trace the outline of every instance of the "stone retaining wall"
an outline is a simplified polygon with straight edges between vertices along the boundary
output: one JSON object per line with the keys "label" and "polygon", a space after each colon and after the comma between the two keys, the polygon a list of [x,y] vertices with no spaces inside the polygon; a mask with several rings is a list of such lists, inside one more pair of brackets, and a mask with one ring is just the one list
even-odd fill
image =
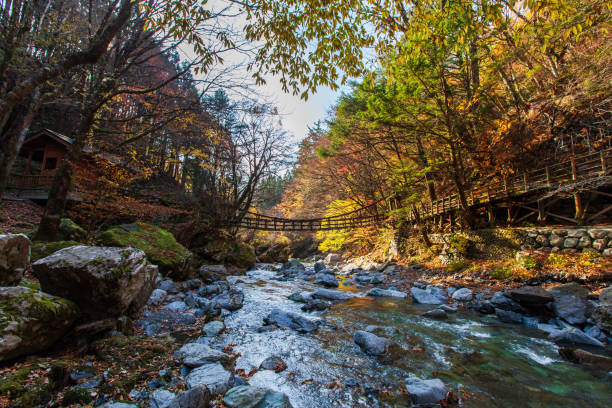
{"label": "stone retaining wall", "polygon": [[533,249],[540,248],[552,250],[554,252],[572,252],[581,251],[585,249],[593,249],[607,256],[612,256],[612,228],[592,227],[594,228],[585,227],[587,228],[541,228],[526,230],[527,232],[523,246],[527,249]]}

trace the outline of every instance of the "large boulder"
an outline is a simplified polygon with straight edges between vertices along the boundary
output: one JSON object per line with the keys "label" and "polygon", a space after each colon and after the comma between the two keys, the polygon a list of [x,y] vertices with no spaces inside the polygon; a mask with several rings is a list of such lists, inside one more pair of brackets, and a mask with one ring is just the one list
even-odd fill
{"label": "large boulder", "polygon": [[285,394],[265,388],[263,388],[242,385],[228,390],[223,399],[223,403],[230,408],[293,408],[288,398]]}
{"label": "large boulder", "polygon": [[525,286],[512,290],[508,293],[510,293],[511,298],[519,303],[523,306],[528,307],[538,307],[543,306],[548,303],[554,300],[553,295],[540,287],[536,286]]}
{"label": "large boulder", "polygon": [[337,290],[327,289],[319,289],[311,294],[311,298],[316,299],[320,299],[334,301],[343,301],[351,299],[353,296],[346,292]]}
{"label": "large boulder", "polygon": [[181,330],[184,330],[186,326],[190,326],[196,323],[196,319],[193,314],[186,313],[182,313],[166,309],[163,309],[152,312],[145,311],[140,319],[134,321],[134,325],[142,329],[145,335],[150,336],[166,333],[170,333]]}
{"label": "large boulder", "polygon": [[455,300],[460,301],[468,301],[472,300],[473,296],[473,291],[468,288],[462,288],[453,292],[451,297]]}
{"label": "large boulder", "polygon": [[111,248],[80,246],[73,246],[56,252],[32,264],[34,274],[38,277],[43,291],[72,301],[78,305],[82,313],[81,320],[92,321],[129,314],[136,315],[146,303],[152,293],[157,275],[157,268],[149,265],[143,251],[131,248]]}
{"label": "large boulder", "polygon": [[31,242],[24,234],[4,234],[0,236],[0,286],[5,286],[14,284],[20,281],[23,276],[23,270],[27,265],[30,259],[30,250]]}
{"label": "large boulder", "polygon": [[114,227],[102,233],[99,238],[99,242],[105,246],[118,247],[132,247],[144,251],[149,261],[158,266],[162,274],[167,275],[176,280],[184,280],[188,278],[191,270],[191,265],[193,257],[190,251],[177,242],[175,238],[171,233],[156,226],[144,223],[135,223],[131,224],[126,224]]}
{"label": "large boulder", "polygon": [[557,343],[561,344],[578,345],[587,345],[595,347],[605,347],[603,343],[596,339],[590,336],[578,329],[573,327],[568,327],[558,332],[550,334],[550,338]]}
{"label": "large boulder", "polygon": [[66,248],[73,246],[78,246],[83,244],[76,241],[56,241],[52,242],[37,242],[32,245],[31,250],[31,262],[35,262],[40,259],[44,258],[61,249]]}
{"label": "large boulder", "polygon": [[197,387],[181,392],[170,404],[168,408],[208,408],[210,403],[211,396],[210,392],[206,386],[200,386],[202,387]]}
{"label": "large boulder", "polygon": [[220,351],[213,349],[207,345],[198,343],[187,343],[178,350],[176,354],[183,359],[183,364],[189,367],[198,367],[202,365],[214,362],[230,362],[230,356]]}
{"label": "large boulder", "polygon": [[232,265],[240,268],[249,269],[255,264],[256,260],[255,250],[252,246],[244,242],[239,241],[225,233],[221,237],[219,234],[199,233],[190,242],[189,247],[193,253],[208,263]]}
{"label": "large boulder", "polygon": [[75,304],[67,300],[34,290],[30,288],[16,286],[14,287],[0,287],[0,361],[11,359],[22,355],[34,353],[44,350],[52,345],[68,331],[78,314],[78,309]]}
{"label": "large boulder", "polygon": [[492,305],[496,308],[504,310],[516,312],[520,313],[524,310],[520,304],[512,299],[506,292],[499,291],[494,293],[494,294],[490,300],[491,305]]}
{"label": "large boulder", "polygon": [[588,290],[582,286],[576,283],[569,283],[549,289],[549,291],[553,296],[554,300],[553,305],[553,309],[558,317],[573,325],[581,325],[586,322],[587,302]]}
{"label": "large boulder", "polygon": [[257,255],[259,262],[266,263],[283,263],[288,261],[291,250],[288,242],[277,242],[266,246],[258,248]]}
{"label": "large boulder", "polygon": [[291,312],[286,312],[279,309],[273,309],[269,315],[263,321],[267,324],[275,324],[280,327],[286,327],[303,333],[312,332],[318,329],[320,321],[317,321],[308,319],[298,314]]}
{"label": "large boulder", "polygon": [[612,286],[608,287],[601,291],[600,295],[599,296],[600,303],[605,304],[612,304]]}
{"label": "large boulder", "polygon": [[242,308],[244,301],[244,293],[237,289],[231,289],[228,291],[220,294],[211,299],[212,305],[213,308],[224,309],[231,311],[234,311]]}
{"label": "large boulder", "polygon": [[405,298],[407,297],[407,293],[391,289],[371,288],[366,294],[366,296],[373,297],[386,297]]}
{"label": "large boulder", "polygon": [[354,333],[353,338],[355,343],[360,346],[363,352],[370,355],[379,356],[384,355],[388,353],[390,348],[395,345],[395,343],[385,338],[377,336],[375,334],[365,331],[359,330]]}

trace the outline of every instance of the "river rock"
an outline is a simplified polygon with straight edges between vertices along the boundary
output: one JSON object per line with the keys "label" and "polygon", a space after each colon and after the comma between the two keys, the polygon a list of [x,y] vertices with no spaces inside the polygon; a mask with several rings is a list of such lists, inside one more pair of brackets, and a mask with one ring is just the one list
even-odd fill
{"label": "river rock", "polygon": [[108,402],[100,406],[102,408],[134,408],[140,406],[136,403],[115,402]]}
{"label": "river rock", "polygon": [[25,287],[16,286],[14,287],[0,287],[0,361],[8,360],[22,355],[35,353],[46,349],[52,345],[66,333],[78,315],[78,308],[70,301]]}
{"label": "river rock", "polygon": [[608,287],[603,290],[602,291],[599,296],[599,300],[601,304],[612,304],[612,287]]}
{"label": "river rock", "polygon": [[364,353],[375,356],[379,356],[387,354],[389,350],[395,343],[385,338],[377,336],[374,334],[363,330],[359,330],[354,333],[353,338],[355,343],[360,346],[360,347]]}
{"label": "river rock", "polygon": [[159,408],[168,408],[173,401],[176,397],[176,394],[166,389],[161,388],[155,390],[150,394],[148,403],[150,407]]}
{"label": "river rock", "polygon": [[426,317],[436,319],[445,319],[448,317],[446,312],[444,310],[440,309],[434,309],[424,313],[423,316]]}
{"label": "river rock", "polygon": [[472,300],[473,294],[472,290],[471,290],[467,288],[462,288],[453,292],[452,296],[452,299],[459,301],[468,301]]}
{"label": "river rock", "polygon": [[175,301],[162,307],[165,309],[177,312],[184,312],[190,309],[190,308],[185,302],[181,301]]}
{"label": "river rock", "polygon": [[322,311],[327,309],[330,305],[331,304],[327,302],[322,300],[314,299],[312,299],[308,301],[300,308],[302,311],[308,312],[315,311]]}
{"label": "river rock", "polygon": [[221,361],[228,362],[230,358],[227,354],[213,349],[207,345],[198,343],[187,343],[178,350],[176,354],[179,357],[183,359],[183,364],[189,367],[198,367],[202,365],[214,362],[219,362]]}
{"label": "river rock", "polygon": [[390,289],[372,288],[366,294],[366,296],[375,297],[387,297],[406,298],[407,296],[408,295],[404,292],[399,291]]}
{"label": "river rock", "polygon": [[314,283],[317,284],[330,288],[335,288],[339,286],[338,282],[333,274],[325,273],[319,273],[315,276],[315,280]]}
{"label": "river rock", "polygon": [[353,297],[349,293],[337,290],[325,289],[319,289],[311,294],[312,299],[320,299],[334,301],[344,301],[349,299]]}
{"label": "river rock", "polygon": [[288,398],[285,394],[264,388],[242,385],[231,389],[226,393],[223,399],[223,403],[230,408],[293,408]]}
{"label": "river rock", "polygon": [[495,312],[495,313],[499,320],[503,322],[508,323],[521,324],[523,320],[523,316],[521,314],[514,312],[497,308],[496,307]]}
{"label": "river rock", "polygon": [[560,332],[551,334],[550,338],[555,342],[561,344],[579,345],[580,344],[589,345],[595,347],[605,347],[603,343],[596,339],[588,335],[577,328],[570,327],[562,330]]}
{"label": "river rock", "polygon": [[592,317],[596,323],[599,328],[605,331],[610,334],[612,334],[612,304],[600,304],[593,310]]}
{"label": "river rock", "polygon": [[496,312],[496,308],[495,308],[489,303],[477,300],[473,300],[471,301],[466,303],[466,308],[471,309],[478,311],[479,313],[486,314],[493,314]]}
{"label": "river rock", "polygon": [[326,269],[325,263],[322,261],[317,261],[316,263],[315,261],[314,267],[313,265],[315,273],[321,272],[322,271]]}
{"label": "river rock", "polygon": [[284,367],[281,371],[282,371],[286,368],[286,364],[284,362],[280,357],[276,356],[271,356],[267,358],[260,364],[259,369],[264,370],[278,370],[283,367]]}
{"label": "river rock", "polygon": [[284,263],[281,269],[281,273],[282,272],[286,275],[295,275],[306,272],[305,271],[305,266],[300,262],[296,260],[291,260],[285,263]]}
{"label": "river rock", "polygon": [[148,305],[155,306],[159,306],[165,299],[167,295],[166,291],[162,289],[155,289],[151,294],[147,303]]}
{"label": "river rock", "polygon": [[216,264],[212,265],[202,265],[199,269],[199,275],[202,279],[207,280],[213,278],[220,278],[227,275],[227,270],[225,266],[221,264]]}
{"label": "river rock", "polygon": [[586,322],[587,300],[588,290],[576,283],[569,283],[549,289],[549,291],[553,296],[554,300],[553,305],[553,309],[558,317],[573,325],[581,325]]}
{"label": "river rock", "polygon": [[415,377],[406,378],[406,389],[414,403],[419,404],[435,404],[446,397],[447,392],[446,387],[442,381],[438,379],[423,380]]}
{"label": "river rock", "polygon": [[229,290],[230,290],[229,282],[225,280],[221,280],[212,284],[202,286],[198,291],[198,295],[205,297],[212,295],[217,295]]}
{"label": "river rock", "polygon": [[594,354],[580,349],[564,348],[560,348],[559,353],[563,358],[570,361],[574,363],[586,364],[597,368],[604,371],[612,372],[612,358],[605,356]]}
{"label": "river rock", "polygon": [[215,336],[225,329],[225,327],[224,322],[216,320],[215,321],[211,321],[205,324],[202,330],[203,333],[207,336]]}
{"label": "river rock", "polygon": [[170,404],[167,408],[208,408],[210,404],[211,396],[210,392],[206,386],[200,386],[202,387],[197,387],[181,392]]}
{"label": "river rock", "polygon": [[179,287],[173,280],[169,279],[164,279],[166,280],[162,280],[157,286],[157,290],[158,289],[164,290],[167,294],[176,294],[180,292],[180,288]]}
{"label": "river rock", "polygon": [[273,309],[269,315],[263,321],[267,324],[275,324],[280,327],[290,328],[299,332],[306,333],[314,331],[318,329],[320,322],[308,319],[298,314],[291,312],[286,312],[279,309]]}
{"label": "river rock", "polygon": [[500,292],[495,292],[490,300],[491,305],[499,309],[511,311],[519,313],[525,310],[520,305],[520,304],[512,299],[507,293],[499,291]]}
{"label": "river rock", "polygon": [[289,300],[300,303],[305,303],[309,300],[311,299],[311,294],[307,292],[294,292],[296,293],[292,293],[288,298]]}
{"label": "river rock", "polygon": [[157,268],[150,267],[143,251],[131,248],[111,248],[80,246],[75,246],[62,249],[32,264],[33,271],[40,281],[42,291],[68,299],[77,304],[81,312],[81,320],[92,321],[129,314],[136,315],[147,302],[154,287],[157,274]]}
{"label": "river rock", "polygon": [[553,295],[540,287],[536,286],[524,286],[519,288],[511,290],[509,293],[512,298],[523,306],[530,307],[537,307],[542,306],[549,302],[553,301]]}
{"label": "river rock", "polygon": [[339,255],[334,253],[330,253],[325,257],[324,261],[326,265],[334,265],[340,262],[341,259]]}
{"label": "river rock", "polygon": [[446,297],[443,291],[439,292],[434,290],[433,287],[429,287],[426,289],[420,289],[413,286],[410,290],[413,299],[416,303],[425,304],[431,304],[435,305],[442,304],[446,302]]}
{"label": "river rock", "polygon": [[220,308],[225,309],[230,311],[234,311],[242,308],[244,301],[244,293],[240,290],[236,289],[232,289],[224,293],[218,295],[211,299],[212,304],[213,308]]}
{"label": "river rock", "polygon": [[161,310],[150,312],[145,311],[140,319],[134,321],[134,325],[141,328],[147,336],[151,336],[166,333],[171,333],[181,329],[185,326],[193,325],[196,321],[195,317],[191,314],[175,312],[170,310],[162,309]]}
{"label": "river rock", "polygon": [[14,284],[20,281],[23,276],[23,271],[30,260],[30,255],[31,243],[28,237],[23,234],[2,234],[0,237],[0,286],[6,286]]}
{"label": "river rock", "polygon": [[228,390],[233,380],[233,375],[228,371],[219,363],[208,363],[210,364],[201,365],[190,372],[185,379],[185,382],[188,388],[193,388],[203,386],[207,387],[213,396],[221,394]]}

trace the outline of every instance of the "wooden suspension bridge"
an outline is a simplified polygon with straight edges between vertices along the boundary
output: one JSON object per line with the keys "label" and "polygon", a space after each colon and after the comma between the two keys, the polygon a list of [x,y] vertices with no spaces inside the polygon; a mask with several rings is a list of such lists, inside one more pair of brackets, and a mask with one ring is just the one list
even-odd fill
{"label": "wooden suspension bridge", "polygon": [[[587,223],[594,220],[612,210],[612,194],[599,190],[603,187],[612,185],[612,147],[596,152],[572,157],[568,160],[510,177],[488,180],[465,191],[464,196],[465,203],[470,210],[486,209],[490,222],[494,219],[495,209],[503,208],[507,209],[507,221],[512,225],[537,215],[538,221],[544,221],[549,217],[572,223]],[[351,229],[381,224],[387,217],[379,212],[379,202],[357,210],[330,217],[307,219],[290,219],[268,216],[250,212],[235,226],[240,228],[273,231],[311,231]],[[447,221],[452,225],[457,212],[463,209],[459,195],[454,194],[432,201],[423,201],[414,206],[411,212],[411,221],[415,223],[430,220],[438,221],[441,225]],[[591,215],[586,213],[588,202],[584,202],[582,195],[586,192],[606,198],[607,205]],[[574,198],[575,212],[573,217],[552,212],[551,205],[564,198]],[[402,206],[401,200],[394,200],[396,209]]]}

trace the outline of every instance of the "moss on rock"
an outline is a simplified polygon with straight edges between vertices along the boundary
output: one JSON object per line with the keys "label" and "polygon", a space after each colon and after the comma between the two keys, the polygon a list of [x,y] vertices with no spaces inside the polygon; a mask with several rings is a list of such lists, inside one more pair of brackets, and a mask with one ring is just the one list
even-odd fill
{"label": "moss on rock", "polygon": [[65,241],[77,241],[82,243],[86,243],[88,238],[88,233],[81,227],[69,218],[62,218],[60,222],[58,240]]}
{"label": "moss on rock", "polygon": [[76,241],[57,241],[53,242],[38,243],[34,244],[31,249],[31,262],[34,262],[38,260],[48,256],[57,251],[61,249],[77,245],[80,245],[80,243]]}
{"label": "moss on rock", "polygon": [[138,222],[138,223],[120,225],[109,229],[101,234],[98,241],[103,245],[107,246],[130,247],[138,248],[144,251],[149,261],[158,266],[161,272],[177,280],[183,280],[188,277],[190,270],[192,258],[191,252],[181,245],[170,232],[153,225]]}

